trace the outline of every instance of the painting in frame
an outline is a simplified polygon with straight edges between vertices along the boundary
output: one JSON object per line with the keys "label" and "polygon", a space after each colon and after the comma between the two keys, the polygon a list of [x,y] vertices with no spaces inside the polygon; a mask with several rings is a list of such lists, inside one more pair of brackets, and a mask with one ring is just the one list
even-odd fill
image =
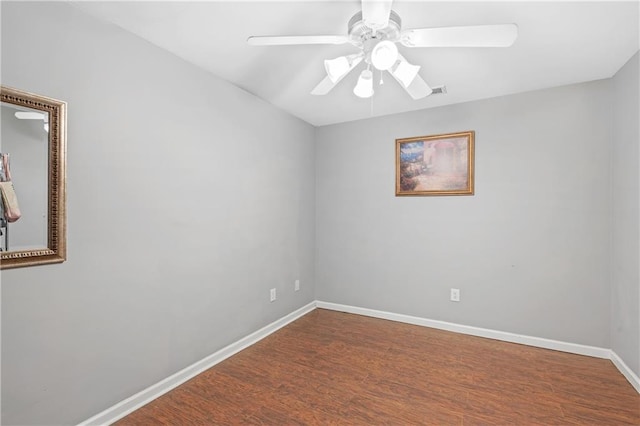
{"label": "painting in frame", "polygon": [[465,131],[454,133],[396,139],[396,196],[431,196],[454,195],[474,195],[474,147],[475,131]]}

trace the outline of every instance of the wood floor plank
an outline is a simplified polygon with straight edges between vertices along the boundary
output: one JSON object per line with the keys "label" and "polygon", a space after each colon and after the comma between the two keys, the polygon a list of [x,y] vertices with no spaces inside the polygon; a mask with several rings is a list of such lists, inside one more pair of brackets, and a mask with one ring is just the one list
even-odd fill
{"label": "wood floor plank", "polygon": [[640,425],[640,396],[609,360],[592,358],[356,315],[317,309],[268,337],[208,370],[117,422],[119,426],[140,425],[416,425]]}

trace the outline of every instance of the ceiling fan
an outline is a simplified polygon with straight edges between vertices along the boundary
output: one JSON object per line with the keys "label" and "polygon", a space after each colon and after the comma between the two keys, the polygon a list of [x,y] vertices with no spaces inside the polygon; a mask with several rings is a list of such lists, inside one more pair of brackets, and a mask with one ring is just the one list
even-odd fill
{"label": "ceiling fan", "polygon": [[362,10],[354,15],[349,21],[347,35],[268,36],[251,36],[247,41],[249,45],[262,46],[321,44],[351,44],[359,49],[357,53],[323,61],[328,75],[311,91],[312,95],[325,95],[330,91],[351,71],[364,60],[367,65],[360,75],[353,93],[362,98],[369,98],[374,94],[372,67],[382,72],[387,70],[414,100],[423,98],[431,94],[433,90],[419,75],[420,66],[409,63],[398,51],[397,43],[409,48],[420,47],[510,47],[518,36],[518,27],[514,24],[508,24],[409,29],[404,31],[401,27],[401,20],[397,13],[391,10],[392,0],[362,0]]}

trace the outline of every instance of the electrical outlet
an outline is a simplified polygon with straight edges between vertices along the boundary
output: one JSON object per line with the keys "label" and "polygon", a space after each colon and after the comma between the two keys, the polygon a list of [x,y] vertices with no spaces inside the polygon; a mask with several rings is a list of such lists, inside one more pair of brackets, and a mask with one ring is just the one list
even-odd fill
{"label": "electrical outlet", "polygon": [[459,302],[460,300],[460,291],[459,289],[451,288],[450,296],[450,300],[455,302]]}
{"label": "electrical outlet", "polygon": [[294,291],[299,291],[300,289],[300,280],[295,280],[294,287]]}
{"label": "electrical outlet", "polygon": [[271,290],[270,288],[270,302],[274,302],[275,301],[277,297],[276,296],[276,288],[272,288]]}

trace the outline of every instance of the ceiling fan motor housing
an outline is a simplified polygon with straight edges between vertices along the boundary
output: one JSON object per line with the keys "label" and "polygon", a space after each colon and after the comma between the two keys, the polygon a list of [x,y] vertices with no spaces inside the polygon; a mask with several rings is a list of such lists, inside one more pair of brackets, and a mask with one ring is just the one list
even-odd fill
{"label": "ceiling fan motor housing", "polygon": [[[396,43],[400,38],[401,20],[398,14],[391,10],[390,13],[388,25],[384,28],[373,30],[364,23],[361,10],[351,18],[348,24],[348,34],[351,44],[364,49],[367,56],[374,45],[378,42],[384,40],[389,40]],[[372,39],[374,42],[367,42]]]}

